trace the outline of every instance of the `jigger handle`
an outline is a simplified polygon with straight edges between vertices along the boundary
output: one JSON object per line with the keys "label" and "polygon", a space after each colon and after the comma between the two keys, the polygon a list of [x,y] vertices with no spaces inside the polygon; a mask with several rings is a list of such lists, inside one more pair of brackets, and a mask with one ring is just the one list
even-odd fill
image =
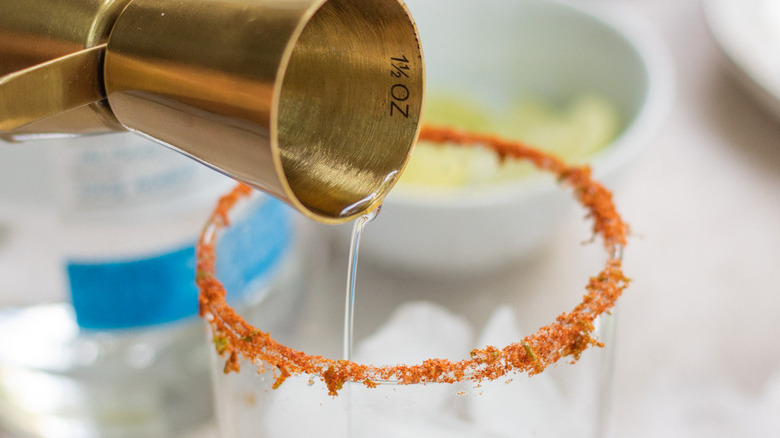
{"label": "jigger handle", "polygon": [[105,99],[105,92],[102,86],[102,79],[98,77],[101,71],[106,48],[106,44],[101,44],[47,62],[0,77],[0,132],[13,130],[43,119]]}

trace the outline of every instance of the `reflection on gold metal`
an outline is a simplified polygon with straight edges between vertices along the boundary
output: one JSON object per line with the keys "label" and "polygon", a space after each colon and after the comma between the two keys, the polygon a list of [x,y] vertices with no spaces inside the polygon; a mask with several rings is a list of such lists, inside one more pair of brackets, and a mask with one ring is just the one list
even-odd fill
{"label": "reflection on gold metal", "polygon": [[54,133],[77,133],[127,129],[141,133],[240,180],[283,199],[314,219],[333,223],[346,221],[378,206],[401,173],[418,132],[424,77],[422,55],[414,24],[401,0],[69,0],[0,0],[0,76],[0,129],[0,137],[13,140]]}
{"label": "reflection on gold metal", "polygon": [[[43,135],[93,133],[122,129],[104,102],[99,99],[87,106],[83,106],[84,99],[96,90],[102,93],[101,59],[96,58],[97,52],[79,53],[79,51],[105,43],[115,19],[130,0],[0,0],[0,138],[11,140]],[[30,117],[39,117],[31,122]],[[16,126],[9,130],[8,125]]]}
{"label": "reflection on gold metal", "polygon": [[45,118],[53,117],[61,113],[63,108],[76,109],[102,100],[104,96],[100,86],[98,73],[106,45],[100,45],[7,75],[0,79],[0,114],[7,114],[5,118],[0,118],[0,130],[11,131]]}

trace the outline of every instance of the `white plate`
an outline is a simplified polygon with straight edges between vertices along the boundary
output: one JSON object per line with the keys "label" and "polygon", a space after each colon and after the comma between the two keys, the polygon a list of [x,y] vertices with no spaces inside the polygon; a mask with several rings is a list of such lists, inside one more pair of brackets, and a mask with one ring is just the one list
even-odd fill
{"label": "white plate", "polygon": [[737,77],[758,100],[780,120],[780,0],[705,0],[704,5],[705,12],[711,32],[725,54],[733,64]]}

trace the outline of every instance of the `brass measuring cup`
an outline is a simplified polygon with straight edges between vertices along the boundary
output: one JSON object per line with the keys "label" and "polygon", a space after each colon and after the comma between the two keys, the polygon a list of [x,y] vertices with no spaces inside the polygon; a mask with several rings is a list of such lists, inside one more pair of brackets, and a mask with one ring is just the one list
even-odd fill
{"label": "brass measuring cup", "polygon": [[424,69],[417,29],[401,0],[1,0],[0,5],[0,138],[11,142],[54,135],[77,135],[129,130],[155,140],[239,180],[288,202],[306,215],[325,223],[342,223],[378,206],[402,172],[418,133],[424,83]]}

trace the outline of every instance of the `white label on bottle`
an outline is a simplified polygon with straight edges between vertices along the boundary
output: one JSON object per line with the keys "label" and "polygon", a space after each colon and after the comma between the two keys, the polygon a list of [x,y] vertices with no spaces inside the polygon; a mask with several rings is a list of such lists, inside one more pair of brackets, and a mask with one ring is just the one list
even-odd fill
{"label": "white label on bottle", "polygon": [[203,192],[214,193],[215,187],[223,191],[227,188],[229,179],[199,163],[165,147],[151,142],[133,134],[126,133],[89,137],[63,141],[63,148],[59,153],[58,171],[62,173],[58,187],[62,211],[67,215],[82,215],[90,213],[154,207],[162,203],[196,201]]}

